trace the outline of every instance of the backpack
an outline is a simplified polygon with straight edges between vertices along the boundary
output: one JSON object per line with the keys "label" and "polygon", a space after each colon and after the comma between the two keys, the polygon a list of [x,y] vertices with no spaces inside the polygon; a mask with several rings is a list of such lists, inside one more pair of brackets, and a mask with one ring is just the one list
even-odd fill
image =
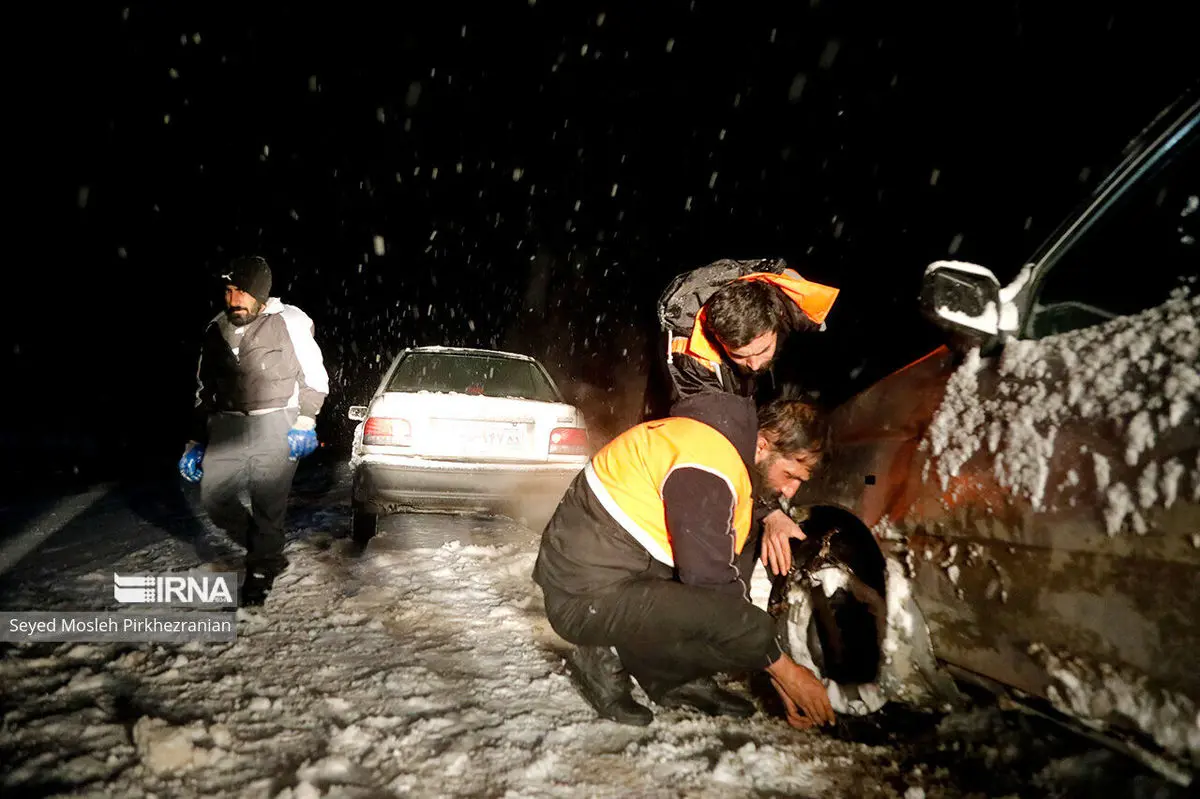
{"label": "backpack", "polygon": [[722,259],[676,276],[662,293],[658,305],[658,317],[662,331],[682,336],[690,336],[699,310],[718,289],[730,281],[749,274],[760,272],[779,274],[789,267],[783,259],[767,259],[745,260]]}

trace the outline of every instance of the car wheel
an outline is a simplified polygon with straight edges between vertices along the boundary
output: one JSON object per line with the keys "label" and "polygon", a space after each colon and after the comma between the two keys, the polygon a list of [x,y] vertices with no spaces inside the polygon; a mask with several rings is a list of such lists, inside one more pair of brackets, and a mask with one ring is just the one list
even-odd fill
{"label": "car wheel", "polygon": [[957,704],[961,698],[951,677],[938,667],[929,634],[902,563],[894,557],[885,557],[871,532],[856,517],[839,508],[812,506],[792,515],[801,517],[808,538],[803,542],[792,540],[793,572],[775,578],[767,608],[775,615],[785,651],[824,681],[836,712],[863,715],[879,709],[888,699],[920,704]]}
{"label": "car wheel", "polygon": [[351,527],[352,539],[356,544],[365,545],[376,535],[378,527],[378,515],[355,506],[352,510],[352,523]]}
{"label": "car wheel", "polygon": [[799,664],[809,669],[825,683],[830,701],[836,712],[862,716],[879,710],[887,700],[878,684],[883,658],[882,644],[885,629],[887,609],[883,597],[842,564],[827,563],[790,576],[786,600],[786,611],[778,617],[781,638],[789,655]]}

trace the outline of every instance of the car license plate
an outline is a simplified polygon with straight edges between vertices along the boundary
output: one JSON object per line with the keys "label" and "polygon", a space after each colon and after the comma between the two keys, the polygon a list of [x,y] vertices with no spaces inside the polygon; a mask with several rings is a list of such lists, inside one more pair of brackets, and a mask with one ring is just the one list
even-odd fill
{"label": "car license plate", "polygon": [[466,456],[491,453],[499,454],[520,453],[526,448],[527,438],[527,425],[507,422],[476,422],[443,420],[439,427],[444,427],[446,433],[454,432],[446,437],[457,441],[459,451]]}
{"label": "car license plate", "polygon": [[524,448],[524,438],[523,431],[518,427],[497,425],[479,432],[475,440],[481,447],[489,449],[514,450]]}

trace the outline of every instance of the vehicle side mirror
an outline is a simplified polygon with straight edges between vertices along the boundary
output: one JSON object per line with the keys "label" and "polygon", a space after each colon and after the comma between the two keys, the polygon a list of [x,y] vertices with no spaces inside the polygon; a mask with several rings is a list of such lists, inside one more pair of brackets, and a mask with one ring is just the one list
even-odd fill
{"label": "vehicle side mirror", "polygon": [[363,421],[367,419],[369,410],[368,406],[351,406],[348,411],[348,418],[355,421]]}
{"label": "vehicle side mirror", "polygon": [[939,261],[930,265],[925,272],[920,295],[920,305],[923,313],[941,327],[976,338],[983,336],[997,336],[1001,330],[1001,288],[998,280],[990,270],[970,263],[947,261]]}

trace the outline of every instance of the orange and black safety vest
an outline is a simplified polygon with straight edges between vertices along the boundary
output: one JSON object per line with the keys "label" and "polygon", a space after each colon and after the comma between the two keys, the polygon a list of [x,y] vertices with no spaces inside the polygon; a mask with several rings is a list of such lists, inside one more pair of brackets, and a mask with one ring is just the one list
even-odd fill
{"label": "orange and black safety vest", "polygon": [[[766,273],[758,272],[735,278],[739,280],[758,280],[774,284],[816,324],[823,323],[839,293],[839,289],[806,280],[796,275]],[[707,310],[703,306],[696,315],[690,337],[676,336],[671,338],[670,349],[672,354],[679,353],[687,355],[719,375],[722,359],[718,349],[708,338],[703,329]]]}
{"label": "orange and black safety vest", "polygon": [[609,514],[658,561],[674,567],[674,556],[662,493],[664,483],[676,469],[697,468],[718,476],[726,482],[734,499],[730,522],[735,538],[735,552],[741,552],[751,529],[753,497],[749,472],[733,443],[715,428],[691,418],[672,417],[637,425],[614,439],[595,455],[584,470],[588,486]]}

